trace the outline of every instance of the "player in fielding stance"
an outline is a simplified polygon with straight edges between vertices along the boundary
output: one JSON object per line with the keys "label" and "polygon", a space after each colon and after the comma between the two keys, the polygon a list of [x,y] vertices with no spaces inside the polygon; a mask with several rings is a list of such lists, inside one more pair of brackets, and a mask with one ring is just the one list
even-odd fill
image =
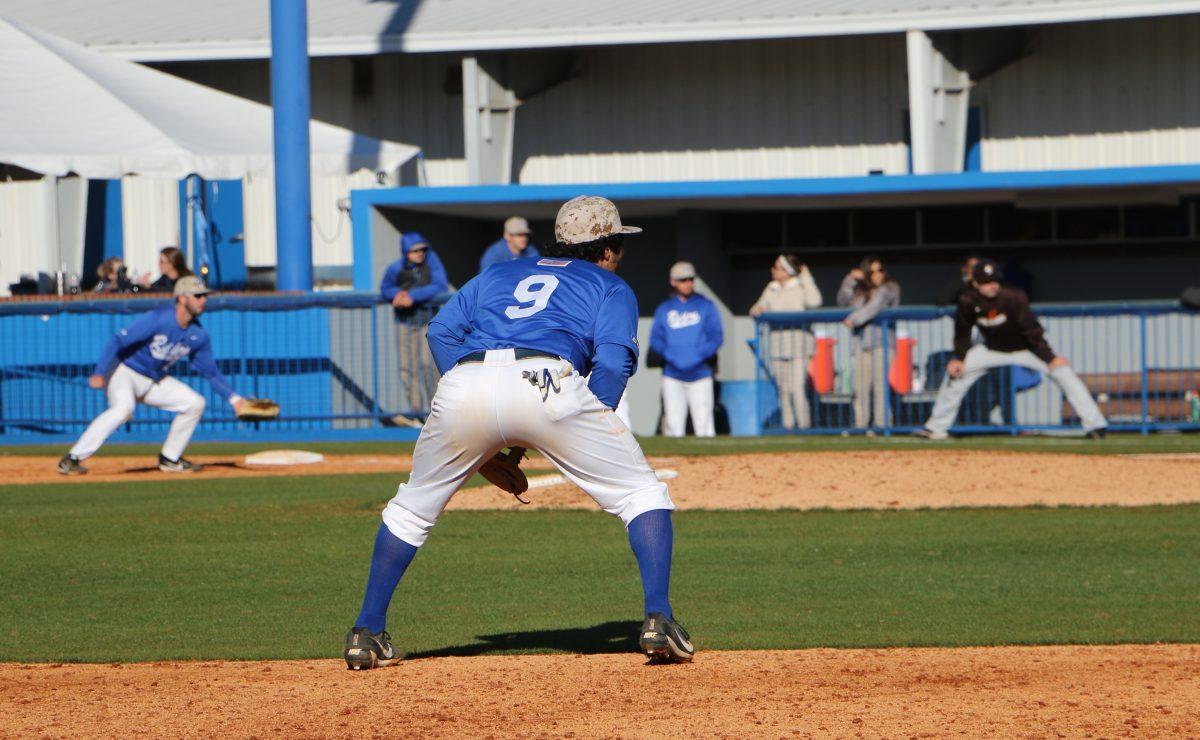
{"label": "player in fielding stance", "polygon": [[158,468],[164,472],[191,473],[201,468],[181,456],[204,412],[205,399],[185,384],[167,374],[173,363],[190,355],[196,368],[237,410],[242,401],[218,369],[212,355],[209,337],[197,320],[204,310],[209,290],[198,277],[186,276],[175,282],[173,304],[147,312],[130,325],[120,330],[106,345],[88,383],[97,390],[107,387],[108,409],[95,418],[56,468],[61,475],[76,475],[88,472],[79,462],[91,456],[115,430],[131,418],[137,402],[176,413],[158,459]]}
{"label": "player in fielding stance", "polygon": [[655,661],[689,662],[695,653],[687,632],[675,621],[668,597],[673,534],[670,512],[674,507],[665,485],[656,478],[632,434],[613,412],[637,363],[637,302],[630,287],[614,274],[622,257],[622,238],[641,229],[622,225],[616,206],[604,198],[583,195],[562,205],[555,223],[556,244],[543,250],[543,257],[496,264],[470,281],[447,303],[429,325],[428,340],[441,376],[428,419],[415,446],[411,476],[385,508],[376,538],[362,611],[347,636],[343,657],[352,670],[395,664],[401,657],[385,631],[386,612],[395,588],[453,494],[488,460],[505,446],[535,447],[606,510],[624,522],[643,582],[645,619],[640,637],[640,649]]}

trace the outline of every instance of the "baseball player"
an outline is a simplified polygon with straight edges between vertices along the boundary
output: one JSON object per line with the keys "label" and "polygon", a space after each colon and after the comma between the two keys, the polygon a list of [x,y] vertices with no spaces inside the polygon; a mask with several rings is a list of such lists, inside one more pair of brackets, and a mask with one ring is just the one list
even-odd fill
{"label": "baseball player", "polygon": [[662,392],[666,437],[684,437],[689,408],[695,434],[699,437],[715,436],[714,413],[714,387],[712,361],[723,342],[723,328],[717,308],[707,297],[695,293],[696,272],[691,262],[677,262],[670,268],[669,279],[673,295],[658,306],[653,317],[649,349],[661,355],[665,361],[662,382]]}
{"label": "baseball player", "polygon": [[243,401],[217,367],[213,357],[209,337],[197,319],[204,311],[209,290],[197,276],[183,276],[174,284],[174,304],[147,312],[115,335],[105,346],[88,382],[96,390],[106,388],[109,408],[95,418],[67,454],[58,463],[57,471],[67,476],[87,473],[80,463],[95,453],[109,436],[132,417],[137,402],[176,413],[158,459],[158,468],[164,472],[191,473],[201,469],[182,455],[205,409],[205,399],[184,383],[168,375],[169,369],[178,361],[190,355],[192,364],[238,412]]}
{"label": "baseball player", "polygon": [[622,237],[642,230],[622,224],[616,207],[606,199],[583,195],[564,204],[556,217],[554,245],[545,248],[543,258],[512,261],[493,266],[464,285],[430,324],[428,341],[442,374],[428,419],[414,448],[412,473],[385,508],[377,535],[362,610],[347,636],[343,656],[351,670],[390,665],[401,659],[385,629],[386,611],[395,588],[452,495],[505,445],[536,447],[603,509],[623,520],[643,583],[645,617],[639,648],[654,659],[670,662],[691,661],[694,649],[686,631],[675,621],[668,596],[673,534],[670,512],[674,507],[665,485],[656,478],[634,437],[613,411],[636,365],[638,307],[631,288],[614,274],[623,255]]}
{"label": "baseball player", "polygon": [[[947,365],[947,378],[939,389],[931,415],[924,428],[916,431],[915,435],[931,439],[945,439],[958,414],[959,406],[970,387],[991,368],[1010,365],[1025,367],[1048,375],[1060,388],[1074,409],[1079,413],[1088,439],[1102,439],[1105,435],[1107,422],[1086,387],[1069,365],[1068,358],[1055,354],[1045,339],[1043,328],[1031,311],[1028,297],[1021,289],[1001,284],[1001,273],[995,261],[982,259],[973,266],[971,283],[959,294],[955,324],[954,357]],[[972,326],[979,330],[984,342],[971,347]]]}

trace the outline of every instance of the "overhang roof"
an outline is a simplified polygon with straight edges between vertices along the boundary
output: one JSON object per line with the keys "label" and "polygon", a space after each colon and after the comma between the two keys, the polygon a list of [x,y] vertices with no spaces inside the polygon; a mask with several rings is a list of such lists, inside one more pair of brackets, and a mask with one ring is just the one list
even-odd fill
{"label": "overhang roof", "polygon": [[[606,45],[735,40],[892,33],[915,29],[932,31],[1161,16],[1200,12],[1200,2],[1177,0],[744,0],[740,2],[705,0],[610,0],[599,4],[588,0],[312,0],[308,1],[310,52],[313,56],[365,55],[386,52],[468,52]],[[264,0],[208,0],[109,0],[103,3],[82,3],[77,0],[0,0],[0,13],[115,56],[140,61],[266,58],[270,53],[269,3]]]}

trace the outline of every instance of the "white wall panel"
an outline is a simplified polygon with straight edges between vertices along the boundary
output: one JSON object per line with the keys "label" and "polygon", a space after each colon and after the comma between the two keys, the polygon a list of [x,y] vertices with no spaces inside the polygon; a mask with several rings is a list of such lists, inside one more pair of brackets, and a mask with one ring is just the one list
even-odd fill
{"label": "white wall panel", "polygon": [[639,46],[584,51],[584,74],[527,101],[518,109],[515,165],[520,182],[531,183],[733,179],[864,175],[875,169],[898,174],[907,170],[907,148],[903,141],[903,112],[907,104],[904,46],[900,36],[865,36],[842,38],[711,44]]}
{"label": "white wall panel", "polygon": [[1174,18],[1053,26],[1038,30],[1034,53],[978,84],[972,92],[973,104],[982,104],[986,112],[982,156],[983,168],[992,171],[1142,166],[1200,162],[1200,43],[1200,16],[1185,16]]}
{"label": "white wall panel", "polygon": [[53,219],[55,191],[54,177],[34,180],[6,181],[0,182],[0,295],[9,295],[9,284],[17,282],[22,274],[53,271],[55,258],[54,250],[55,226]]}
{"label": "white wall panel", "polygon": [[122,213],[124,237],[124,261],[131,275],[135,273],[158,275],[158,253],[163,247],[174,246],[181,247],[181,220],[179,198],[179,184],[178,180],[133,176],[122,177]]}

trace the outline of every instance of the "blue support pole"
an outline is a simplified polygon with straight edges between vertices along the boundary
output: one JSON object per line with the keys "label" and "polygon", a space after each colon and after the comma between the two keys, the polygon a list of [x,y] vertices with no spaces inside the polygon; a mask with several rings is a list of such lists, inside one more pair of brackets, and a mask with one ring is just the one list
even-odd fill
{"label": "blue support pole", "polygon": [[277,254],[277,289],[284,291],[311,291],[313,284],[312,251],[310,224],[311,203],[309,121],[310,117],[310,90],[307,45],[306,0],[270,0],[272,43],[271,75],[274,135]]}

